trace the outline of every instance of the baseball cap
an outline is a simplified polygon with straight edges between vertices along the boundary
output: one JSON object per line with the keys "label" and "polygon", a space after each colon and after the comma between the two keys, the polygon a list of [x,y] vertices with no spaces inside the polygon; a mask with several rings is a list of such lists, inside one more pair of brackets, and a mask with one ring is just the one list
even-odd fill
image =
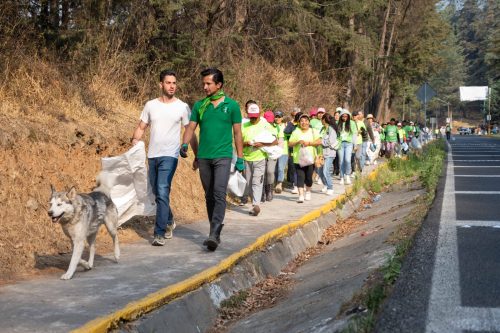
{"label": "baseball cap", "polygon": [[367,119],[373,119],[374,118],[372,114],[368,114],[367,117]]}
{"label": "baseball cap", "polygon": [[310,116],[308,114],[304,113],[303,113],[298,117],[298,121],[300,121],[300,119],[304,118],[304,117],[308,119],[309,120],[310,120]]}
{"label": "baseball cap", "polygon": [[337,107],[335,113],[341,113],[343,109],[341,108],[343,107]]}
{"label": "baseball cap", "polygon": [[402,126],[402,124],[403,123],[399,122],[398,121],[397,126]]}
{"label": "baseball cap", "polygon": [[250,118],[258,118],[260,115],[260,109],[258,105],[256,104],[250,104],[247,111],[249,119]]}
{"label": "baseball cap", "polygon": [[326,112],[325,108],[321,107],[320,107],[317,109],[317,113],[326,113]]}
{"label": "baseball cap", "polygon": [[275,117],[279,117],[280,118],[284,116],[283,112],[278,110],[277,109],[274,113],[274,114]]}
{"label": "baseball cap", "polygon": [[269,110],[265,112],[263,116],[269,123],[273,123],[274,121],[275,116],[273,112],[270,110]]}
{"label": "baseball cap", "polygon": [[318,112],[318,109],[317,108],[313,108],[309,111],[309,115],[312,116],[316,116]]}
{"label": "baseball cap", "polygon": [[341,113],[340,111],[340,116],[344,115],[345,114],[349,115],[350,117],[351,115],[351,113],[346,109],[342,109]]}

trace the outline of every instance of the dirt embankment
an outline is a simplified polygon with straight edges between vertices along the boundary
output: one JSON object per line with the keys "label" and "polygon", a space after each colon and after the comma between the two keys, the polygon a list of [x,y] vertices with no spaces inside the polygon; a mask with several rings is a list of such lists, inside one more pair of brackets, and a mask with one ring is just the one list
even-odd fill
{"label": "dirt embankment", "polygon": [[[42,273],[66,269],[69,262],[70,241],[62,232],[60,226],[51,222],[47,215],[48,202],[51,183],[60,191],[75,186],[79,192],[89,192],[94,186],[96,176],[100,168],[100,157],[111,156],[125,152],[129,147],[125,140],[115,139],[107,140],[88,134],[83,130],[76,130],[70,140],[63,142],[48,142],[39,140],[34,136],[43,134],[32,129],[32,136],[16,136],[11,145],[0,145],[0,284]],[[191,170],[188,160],[181,160],[174,178],[171,204],[178,223],[189,223],[204,218],[205,212],[203,196],[198,174]],[[135,218],[120,229],[119,236],[122,243],[134,241],[151,233],[153,218]],[[97,253],[111,252],[111,240],[103,227],[97,237]],[[62,128],[55,122],[51,130],[58,131]],[[127,126],[132,130],[136,121]],[[0,127],[0,133],[7,135]]]}

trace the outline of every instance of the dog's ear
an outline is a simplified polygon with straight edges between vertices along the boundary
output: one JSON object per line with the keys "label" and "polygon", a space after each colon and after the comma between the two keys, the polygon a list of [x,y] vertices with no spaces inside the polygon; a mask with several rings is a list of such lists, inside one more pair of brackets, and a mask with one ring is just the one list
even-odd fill
{"label": "dog's ear", "polygon": [[76,189],[73,185],[70,190],[66,193],[66,197],[67,196],[69,200],[73,200],[75,199],[77,194]]}

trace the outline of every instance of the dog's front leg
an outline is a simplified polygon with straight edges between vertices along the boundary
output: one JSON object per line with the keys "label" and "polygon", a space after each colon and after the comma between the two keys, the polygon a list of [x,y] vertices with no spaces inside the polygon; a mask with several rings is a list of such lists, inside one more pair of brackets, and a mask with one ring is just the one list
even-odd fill
{"label": "dog's front leg", "polygon": [[81,258],[84,248],[84,241],[82,240],[78,240],[74,242],[73,247],[73,251],[72,256],[69,267],[66,273],[61,276],[61,280],[66,280],[71,279],[74,273]]}

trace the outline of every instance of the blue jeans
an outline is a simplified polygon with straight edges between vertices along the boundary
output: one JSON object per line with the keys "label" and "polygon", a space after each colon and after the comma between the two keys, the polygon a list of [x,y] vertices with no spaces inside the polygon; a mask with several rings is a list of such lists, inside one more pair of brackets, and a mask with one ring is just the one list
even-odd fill
{"label": "blue jeans", "polygon": [[148,158],[149,170],[149,180],[154,196],[155,194],[156,210],[156,217],[154,234],[157,235],[164,236],[165,234],[167,225],[171,225],[173,222],[173,215],[170,206],[170,193],[172,180],[178,164],[178,159],[173,157],[163,156],[164,157]]}
{"label": "blue jeans", "polygon": [[350,175],[352,170],[351,167],[351,158],[353,147],[353,143],[349,142],[343,141],[338,152],[339,159],[340,173],[341,178],[345,176],[346,175]]}
{"label": "blue jeans", "polygon": [[332,174],[333,162],[335,158],[336,157],[325,157],[324,160],[324,165],[318,169],[318,173],[321,178],[322,182],[327,187],[328,191],[333,189]]}
{"label": "blue jeans", "polygon": [[284,176],[285,176],[284,172],[288,161],[288,156],[287,154],[283,154],[283,155],[279,157],[278,162],[276,167],[276,171],[275,176],[277,182],[280,183],[284,181]]}

